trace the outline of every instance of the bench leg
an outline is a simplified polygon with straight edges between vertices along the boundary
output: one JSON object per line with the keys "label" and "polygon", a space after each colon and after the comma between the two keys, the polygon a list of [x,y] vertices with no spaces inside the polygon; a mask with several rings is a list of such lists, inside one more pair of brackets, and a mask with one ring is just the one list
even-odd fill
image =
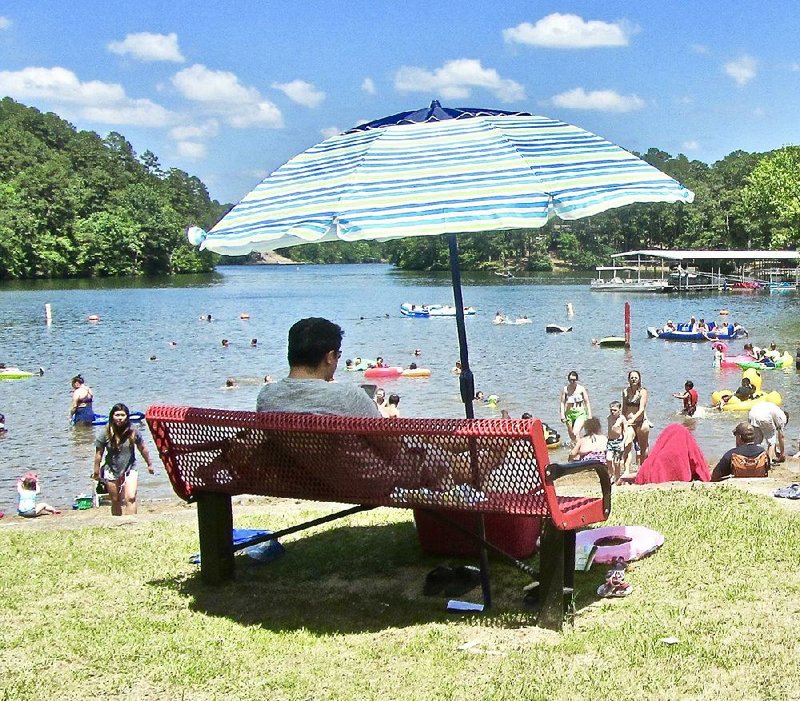
{"label": "bench leg", "polygon": [[486,545],[485,522],[484,514],[478,514],[476,518],[477,520],[477,533],[481,542],[479,562],[480,568],[480,575],[484,610],[490,609],[492,605],[491,589],[489,568],[488,549]]}
{"label": "bench leg", "polygon": [[197,507],[201,562],[201,580],[207,584],[220,584],[233,578],[234,567],[232,503],[229,495],[214,493],[205,493],[197,496]]}
{"label": "bench leg", "polygon": [[574,581],[575,553],[575,531],[562,531],[545,521],[540,552],[540,582],[539,593],[540,611],[538,622],[542,627],[561,631],[566,611],[572,604]]}

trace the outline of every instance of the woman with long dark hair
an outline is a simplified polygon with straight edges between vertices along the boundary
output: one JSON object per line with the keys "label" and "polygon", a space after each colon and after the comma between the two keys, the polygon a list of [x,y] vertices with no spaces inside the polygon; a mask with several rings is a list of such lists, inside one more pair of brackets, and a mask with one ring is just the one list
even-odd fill
{"label": "woman with long dark hair", "polygon": [[97,437],[93,475],[96,480],[103,479],[112,502],[111,509],[112,515],[122,515],[123,507],[126,515],[134,514],[138,511],[136,497],[138,485],[138,472],[135,467],[135,450],[138,449],[145,461],[149,473],[154,474],[153,465],[147,448],[140,434],[131,426],[129,409],[125,404],[119,403],[113,406],[110,412],[106,430]]}

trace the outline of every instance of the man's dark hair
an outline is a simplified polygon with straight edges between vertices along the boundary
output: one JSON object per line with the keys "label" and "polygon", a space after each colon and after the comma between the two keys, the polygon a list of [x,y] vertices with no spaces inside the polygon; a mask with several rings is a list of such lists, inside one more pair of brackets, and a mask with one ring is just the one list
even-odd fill
{"label": "man's dark hair", "polygon": [[288,352],[287,356],[290,367],[301,366],[313,368],[317,368],[328,352],[333,351],[339,352],[341,348],[341,343],[344,333],[340,326],[324,318],[311,317],[298,321],[290,328],[288,336]]}

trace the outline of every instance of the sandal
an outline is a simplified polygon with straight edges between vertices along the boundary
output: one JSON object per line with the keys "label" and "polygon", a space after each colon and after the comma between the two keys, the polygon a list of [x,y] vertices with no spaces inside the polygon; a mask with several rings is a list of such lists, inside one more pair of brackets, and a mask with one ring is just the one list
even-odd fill
{"label": "sandal", "polygon": [[621,558],[616,557],[607,573],[605,583],[600,586],[597,591],[598,595],[604,598],[619,597],[626,597],[631,593],[633,588],[631,584],[625,580],[625,561]]}

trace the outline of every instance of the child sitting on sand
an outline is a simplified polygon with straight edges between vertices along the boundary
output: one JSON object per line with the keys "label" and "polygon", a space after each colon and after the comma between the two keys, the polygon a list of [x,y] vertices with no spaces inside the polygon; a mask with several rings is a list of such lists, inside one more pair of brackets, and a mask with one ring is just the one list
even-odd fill
{"label": "child sitting on sand", "polygon": [[33,472],[29,472],[18,479],[17,483],[18,501],[18,515],[29,518],[36,517],[45,514],[56,514],[61,513],[46,503],[37,503],[37,496],[40,492],[40,488],[37,475]]}

